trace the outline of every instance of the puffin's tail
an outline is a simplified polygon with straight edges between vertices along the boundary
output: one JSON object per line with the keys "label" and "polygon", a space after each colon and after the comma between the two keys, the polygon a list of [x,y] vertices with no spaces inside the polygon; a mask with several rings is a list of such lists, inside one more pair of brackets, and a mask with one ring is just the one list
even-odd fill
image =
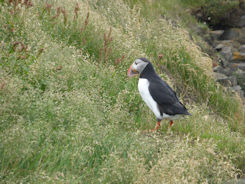
{"label": "puffin's tail", "polygon": [[192,116],[193,115],[186,110],[186,113],[185,111],[184,115],[188,115]]}

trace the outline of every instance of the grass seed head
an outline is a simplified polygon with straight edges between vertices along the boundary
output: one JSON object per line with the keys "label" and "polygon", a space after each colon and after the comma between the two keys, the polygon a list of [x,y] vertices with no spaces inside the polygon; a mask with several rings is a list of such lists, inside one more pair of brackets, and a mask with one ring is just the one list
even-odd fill
{"label": "grass seed head", "polygon": [[47,3],[46,4],[45,9],[48,13],[50,15],[52,5]]}
{"label": "grass seed head", "polygon": [[75,16],[74,14],[74,20],[78,18],[78,11],[80,10],[79,5],[77,2],[74,9]]}
{"label": "grass seed head", "polygon": [[64,20],[64,25],[68,24],[67,23],[67,14],[65,8],[61,8],[61,13],[63,14]]}

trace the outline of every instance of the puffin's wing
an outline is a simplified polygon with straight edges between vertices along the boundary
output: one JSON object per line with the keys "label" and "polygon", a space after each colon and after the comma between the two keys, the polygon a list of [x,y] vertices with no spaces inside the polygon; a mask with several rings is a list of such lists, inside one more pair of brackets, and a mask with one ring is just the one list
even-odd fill
{"label": "puffin's wing", "polygon": [[149,91],[152,97],[157,103],[161,114],[164,113],[169,115],[184,114],[189,114],[187,111],[187,110],[183,104],[179,101],[176,95],[176,94],[167,83],[159,79],[160,80],[151,81],[149,87]]}

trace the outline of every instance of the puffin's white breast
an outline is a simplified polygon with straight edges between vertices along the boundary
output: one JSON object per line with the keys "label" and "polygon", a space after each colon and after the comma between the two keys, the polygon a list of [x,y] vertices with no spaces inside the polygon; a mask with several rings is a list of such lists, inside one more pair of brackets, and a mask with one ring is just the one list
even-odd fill
{"label": "puffin's white breast", "polygon": [[156,102],[152,97],[149,91],[149,81],[146,79],[144,79],[140,78],[138,82],[138,89],[141,96],[144,101],[153,112],[158,119],[162,119],[163,118],[160,113],[158,106]]}

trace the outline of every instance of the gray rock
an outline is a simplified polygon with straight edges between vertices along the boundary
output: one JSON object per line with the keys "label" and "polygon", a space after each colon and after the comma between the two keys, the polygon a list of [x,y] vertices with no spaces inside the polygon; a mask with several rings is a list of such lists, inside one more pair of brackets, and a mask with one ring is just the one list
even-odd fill
{"label": "gray rock", "polygon": [[222,50],[222,48],[226,45],[224,45],[221,43],[219,43],[215,48],[216,52],[217,50],[218,52]]}
{"label": "gray rock", "polygon": [[231,77],[228,77],[229,82],[230,81],[231,86],[236,86],[237,84],[237,80],[235,76],[230,76]]}
{"label": "gray rock", "polygon": [[235,75],[237,78],[237,80],[238,84],[243,88],[241,89],[245,91],[245,72],[243,72],[239,70],[238,70]]}
{"label": "gray rock", "polygon": [[240,53],[241,52],[244,52],[245,54],[245,45],[241,45],[239,48]]}
{"label": "gray rock", "polygon": [[219,66],[214,67],[213,70],[214,72],[223,73],[224,68],[218,65]]}
{"label": "gray rock", "polygon": [[223,40],[235,40],[239,39],[240,35],[240,30],[237,28],[231,28],[226,30],[225,30],[223,34],[221,35],[220,39]]}
{"label": "gray rock", "polygon": [[232,47],[232,51],[235,52],[233,51],[238,51],[238,49],[240,46],[241,45],[239,41],[237,40],[221,40],[217,43],[222,44],[225,46],[229,46]]}
{"label": "gray rock", "polygon": [[231,63],[231,65],[234,69],[238,70],[237,69],[243,70],[241,71],[245,71],[245,63]]}
{"label": "gray rock", "polygon": [[227,76],[221,73],[215,72],[214,75],[217,81],[222,80],[224,80],[228,78]]}
{"label": "gray rock", "polygon": [[245,63],[239,63],[238,66],[239,69],[245,71]]}
{"label": "gray rock", "polygon": [[228,76],[230,76],[238,69],[233,69],[229,67],[228,67],[224,68],[224,70],[220,73],[222,73]]}
{"label": "gray rock", "polygon": [[241,16],[238,24],[240,27],[245,27],[245,15]]}
{"label": "gray rock", "polygon": [[233,87],[228,88],[231,92],[235,92],[236,93],[242,98],[244,97],[244,92],[241,87],[241,86],[238,85]]}
{"label": "gray rock", "polygon": [[230,67],[225,67],[225,68],[221,66],[217,66],[213,68],[213,72],[221,73],[227,76],[231,76],[232,75],[234,71],[229,68]]}
{"label": "gray rock", "polygon": [[213,30],[215,31],[210,31],[209,33],[211,37],[211,38],[216,40],[220,38],[219,37],[224,33],[224,30]]}
{"label": "gray rock", "polygon": [[241,86],[237,85],[231,88],[235,91],[240,91],[242,89]]}
{"label": "gray rock", "polygon": [[227,46],[230,46],[234,44],[233,42],[235,41],[232,40],[222,40],[219,42]]}
{"label": "gray rock", "polygon": [[220,83],[225,86],[232,86],[230,85],[231,83],[229,81],[227,76],[221,73],[214,73],[214,75],[216,79],[216,81]]}
{"label": "gray rock", "polygon": [[[244,92],[241,87],[242,86],[236,85],[238,86],[233,87],[233,90],[239,94],[241,98],[242,97],[243,99],[244,95]],[[245,184],[245,179],[244,182]]]}
{"label": "gray rock", "polygon": [[224,46],[226,47],[223,47],[220,53],[225,59],[229,61],[230,60],[232,59],[232,47],[228,46]]}
{"label": "gray rock", "polygon": [[[243,98],[245,97],[245,94],[243,90],[238,91],[240,92],[240,97]],[[244,182],[245,184],[245,179]]]}
{"label": "gray rock", "polygon": [[219,73],[215,72],[214,75],[216,79],[216,81],[225,86],[233,86],[237,85],[237,82],[236,77],[232,76],[229,77],[221,73]]}
{"label": "gray rock", "polygon": [[237,41],[242,44],[245,44],[245,27],[244,27],[240,29],[240,36],[238,40]]}

